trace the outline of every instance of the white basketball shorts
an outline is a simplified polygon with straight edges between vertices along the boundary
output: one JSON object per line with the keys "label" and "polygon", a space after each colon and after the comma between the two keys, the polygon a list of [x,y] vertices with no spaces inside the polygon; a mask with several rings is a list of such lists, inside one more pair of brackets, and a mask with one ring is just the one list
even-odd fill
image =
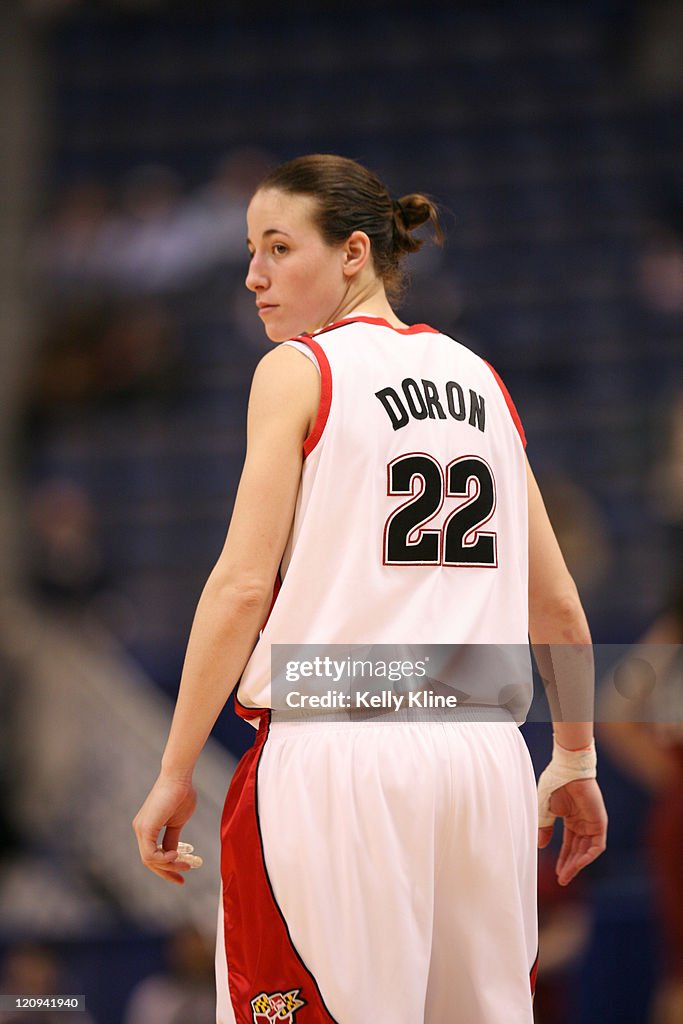
{"label": "white basketball shorts", "polygon": [[536,885],[536,784],[527,748],[514,722],[314,721],[273,724],[265,714],[254,746],[240,762],[228,792],[222,825],[222,888],[217,947],[217,1024],[532,1024],[532,998],[537,956]]}

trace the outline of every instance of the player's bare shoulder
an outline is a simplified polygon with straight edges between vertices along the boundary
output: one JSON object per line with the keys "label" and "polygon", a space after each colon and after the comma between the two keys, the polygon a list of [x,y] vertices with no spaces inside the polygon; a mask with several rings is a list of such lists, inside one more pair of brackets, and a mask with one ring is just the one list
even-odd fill
{"label": "player's bare shoulder", "polygon": [[303,384],[307,381],[315,383],[319,382],[319,372],[315,363],[303,350],[296,338],[290,341],[277,344],[263,356],[257,365],[254,377],[281,379]]}
{"label": "player's bare shoulder", "polygon": [[250,415],[262,415],[283,414],[301,419],[309,426],[316,417],[320,396],[320,374],[316,364],[294,345],[283,343],[278,345],[264,355],[259,362],[254,373],[249,404]]}

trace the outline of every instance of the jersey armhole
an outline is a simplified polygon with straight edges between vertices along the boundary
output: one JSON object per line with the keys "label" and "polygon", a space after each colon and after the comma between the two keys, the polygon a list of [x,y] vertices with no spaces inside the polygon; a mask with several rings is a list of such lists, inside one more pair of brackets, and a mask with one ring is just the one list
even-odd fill
{"label": "jersey armhole", "polygon": [[319,442],[328,418],[332,399],[332,377],[329,362],[323,348],[311,337],[302,337],[290,340],[284,343],[295,348],[308,358],[317,366],[321,377],[321,391],[317,415],[310,432],[304,441],[303,446],[304,459],[310,454]]}
{"label": "jersey armhole", "polygon": [[499,386],[504,398],[511,416],[521,440],[524,450],[527,446],[527,441],[522,423],[514,403],[501,377],[491,364],[483,360],[494,376]]}

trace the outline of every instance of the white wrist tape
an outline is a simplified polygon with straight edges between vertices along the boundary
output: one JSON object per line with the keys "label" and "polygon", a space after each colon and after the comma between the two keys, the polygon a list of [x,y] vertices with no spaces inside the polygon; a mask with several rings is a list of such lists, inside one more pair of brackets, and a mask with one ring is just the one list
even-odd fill
{"label": "white wrist tape", "polygon": [[552,759],[539,778],[538,787],[539,827],[547,827],[552,825],[557,816],[550,811],[550,799],[553,792],[571,781],[596,778],[597,759],[594,739],[586,750],[569,751],[562,747],[554,739]]}

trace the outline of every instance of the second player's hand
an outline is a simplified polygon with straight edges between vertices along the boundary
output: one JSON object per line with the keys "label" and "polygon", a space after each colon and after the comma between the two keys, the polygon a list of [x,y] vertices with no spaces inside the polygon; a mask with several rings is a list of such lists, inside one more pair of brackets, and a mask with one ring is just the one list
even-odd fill
{"label": "second player's hand", "polygon": [[[185,883],[181,873],[188,870],[190,865],[178,860],[177,848],[181,830],[194,812],[196,804],[196,794],[191,781],[161,774],[155,783],[133,822],[133,828],[137,838],[140,855],[143,864],[163,879],[179,884]],[[163,829],[164,833],[161,841],[158,836]]]}
{"label": "second player's hand", "polygon": [[[598,857],[606,849],[607,815],[601,792],[595,779],[573,780],[554,791],[550,799],[550,809],[552,813],[563,819],[563,840],[556,867],[558,883],[565,886],[584,868]],[[549,844],[553,833],[553,826],[538,829],[538,847],[543,848]]]}

